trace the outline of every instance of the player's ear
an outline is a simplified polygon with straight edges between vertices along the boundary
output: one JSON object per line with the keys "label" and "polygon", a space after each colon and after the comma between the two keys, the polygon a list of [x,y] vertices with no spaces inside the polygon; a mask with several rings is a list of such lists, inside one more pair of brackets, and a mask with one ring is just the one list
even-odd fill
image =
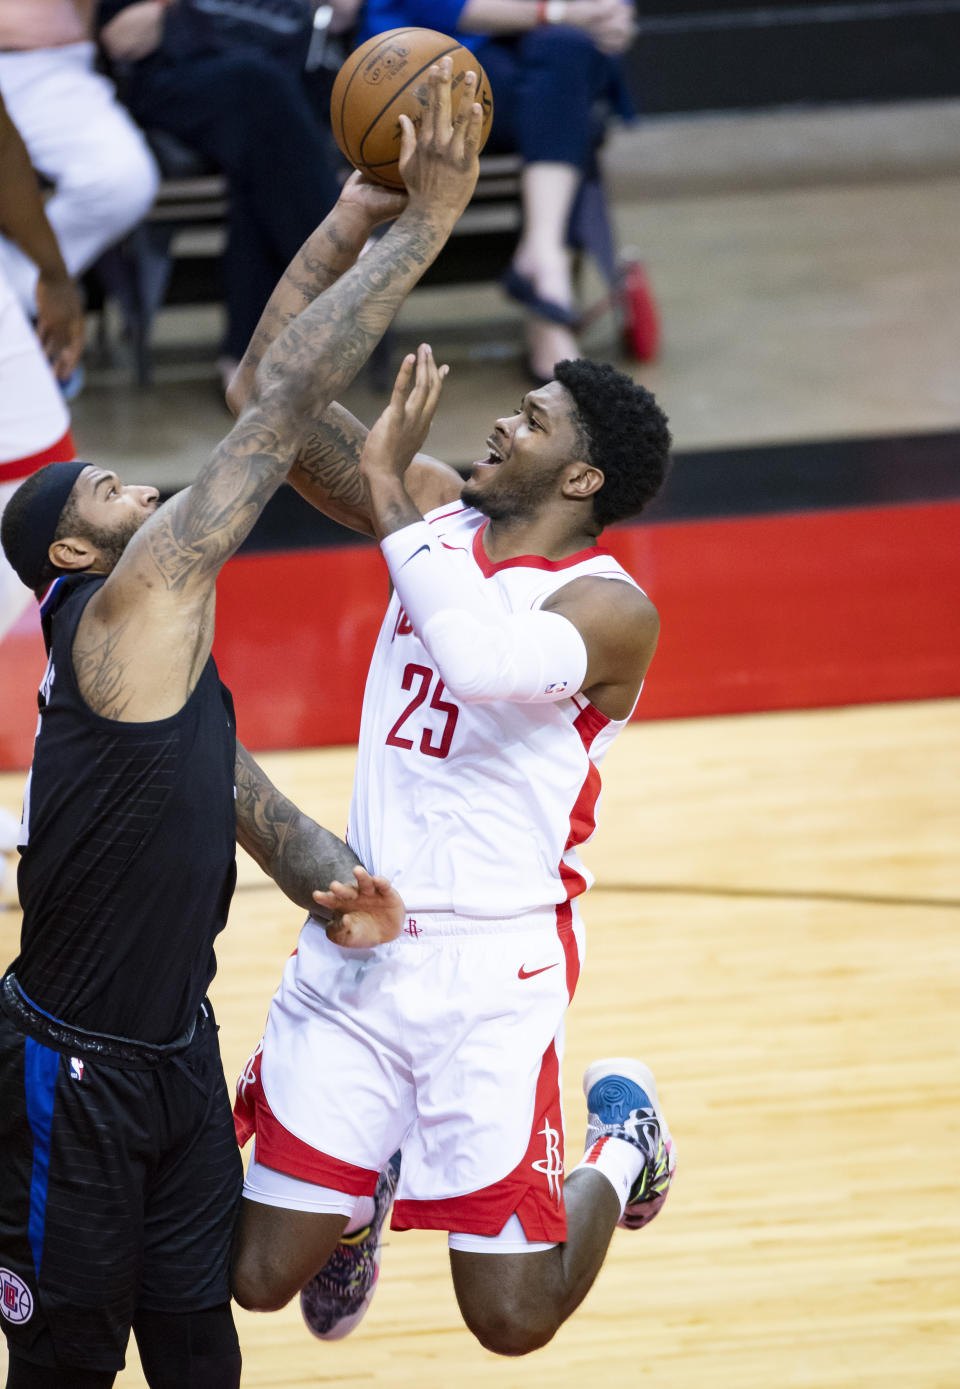
{"label": "player's ear", "polygon": [[48,557],[53,565],[59,569],[74,572],[81,572],[89,569],[99,556],[99,550],[88,540],[81,537],[65,537],[52,542],[48,550]]}
{"label": "player's ear", "polygon": [[594,465],[581,460],[568,465],[562,487],[563,495],[572,499],[579,500],[587,498],[595,494],[603,484],[605,479],[602,471]]}

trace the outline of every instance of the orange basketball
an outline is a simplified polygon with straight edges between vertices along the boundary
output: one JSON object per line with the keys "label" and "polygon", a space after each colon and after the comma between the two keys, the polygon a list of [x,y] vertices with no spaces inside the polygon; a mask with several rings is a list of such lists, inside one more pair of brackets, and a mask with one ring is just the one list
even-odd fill
{"label": "orange basketball", "polygon": [[455,113],[465,73],[473,70],[478,76],[477,98],[483,109],[481,148],[489,133],[494,106],[487,76],[473,54],[451,37],[427,28],[411,27],[391,30],[372,37],[354,51],[339,70],[331,96],[331,116],[334,138],[349,162],[376,181],[392,188],[403,189],[404,185],[398,170],[401,137],[400,114],[407,114],[417,125],[427,98],[427,76],[431,65],[447,54],[453,62],[453,108]]}

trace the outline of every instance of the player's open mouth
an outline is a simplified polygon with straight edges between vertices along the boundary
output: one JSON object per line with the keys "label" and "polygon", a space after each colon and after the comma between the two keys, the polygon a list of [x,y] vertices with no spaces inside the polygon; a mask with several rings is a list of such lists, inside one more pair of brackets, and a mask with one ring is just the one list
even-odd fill
{"label": "player's open mouth", "polygon": [[490,436],[486,441],[488,449],[488,456],[484,459],[480,461],[488,465],[495,465],[503,462],[503,455],[493,436]]}

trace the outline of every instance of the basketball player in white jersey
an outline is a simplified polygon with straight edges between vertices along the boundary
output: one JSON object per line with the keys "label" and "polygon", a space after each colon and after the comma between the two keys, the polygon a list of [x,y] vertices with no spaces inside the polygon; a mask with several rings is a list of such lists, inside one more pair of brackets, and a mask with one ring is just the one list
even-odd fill
{"label": "basketball player in white jersey", "polygon": [[[379,540],[394,588],[367,681],[348,837],[355,852],[395,881],[410,913],[399,939],[376,950],[350,951],[304,936],[272,1002],[264,1037],[240,1081],[235,1116],[240,1139],[255,1135],[235,1256],[234,1294],[247,1308],[276,1309],[297,1293],[310,1330],[328,1340],[346,1334],[364,1313],[376,1280],[379,1232],[396,1185],[393,1227],[447,1230],[456,1292],[465,1321],[486,1348],[511,1356],[543,1346],[584,1297],[601,1265],[616,1225],[643,1226],[661,1209],[676,1160],[648,1067],[625,1059],[596,1062],[585,1077],[589,1116],[585,1157],[565,1179],[559,1069],[565,1011],[578,978],[584,941],[576,900],[591,882],[576,850],[592,834],[600,787],[598,763],[632,712],[657,641],[658,615],[641,589],[596,541],[605,524],[640,511],[664,480],[670,441],[666,420],[650,394],[611,368],[581,361],[558,363],[555,380],[526,396],[519,411],[498,420],[466,485],[454,470],[419,453],[444,374],[423,346],[405,361],[389,406],[369,434],[341,407],[331,407],[290,475],[295,486],[318,507]],[[279,318],[294,307],[307,256],[272,306]],[[340,1231],[346,1238],[317,1272]]]}
{"label": "basketball player in white jersey", "polygon": [[[78,362],[84,337],[81,299],[66,267],[54,232],[47,218],[39,188],[25,145],[0,95],[0,229],[33,267],[36,280],[37,330],[32,329],[0,264],[0,516],[19,483],[46,464],[75,457],[67,410],[56,380],[71,375]],[[21,583],[4,556],[0,553],[0,641],[33,598],[29,589]]]}

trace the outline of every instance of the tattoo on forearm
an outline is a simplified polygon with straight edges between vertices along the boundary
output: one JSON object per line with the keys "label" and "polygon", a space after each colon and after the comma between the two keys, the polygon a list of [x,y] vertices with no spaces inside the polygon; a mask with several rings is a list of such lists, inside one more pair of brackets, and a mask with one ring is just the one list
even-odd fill
{"label": "tattoo on forearm", "polygon": [[272,784],[247,751],[238,742],[235,768],[238,841],[291,899],[308,911],[318,910],[311,896],[314,889],[326,889],[333,880],[350,879],[353,868],[359,861],[346,844],[304,814]]}
{"label": "tattoo on forearm", "polygon": [[[446,234],[426,220],[413,219],[405,223],[401,219],[387,235],[291,321],[265,354],[261,370],[273,382],[292,375],[301,380],[313,396],[314,413],[319,413],[354,377],[389,324],[401,302],[438,253]],[[316,265],[306,269],[307,283],[318,274]]]}
{"label": "tattoo on forearm", "polygon": [[326,417],[316,422],[297,458],[295,472],[297,481],[306,484],[323,499],[340,503],[352,509],[366,511],[370,491],[359,469],[363,440],[362,434]]}
{"label": "tattoo on forearm", "polygon": [[[399,221],[380,243],[286,325],[266,350],[257,372],[257,392],[252,404],[217,450],[191,490],[160,511],[144,531],[144,540],[168,590],[177,591],[199,581],[211,581],[250,530],[264,506],[287,473],[309,425],[352,380],[384,332],[399,305],[443,244],[445,233],[426,219],[412,218],[406,223]],[[349,469],[342,468],[332,480],[343,496],[364,497]],[[331,450],[324,458],[322,444],[315,451],[315,466],[320,470],[337,466]],[[264,326],[263,343],[272,330]]]}

